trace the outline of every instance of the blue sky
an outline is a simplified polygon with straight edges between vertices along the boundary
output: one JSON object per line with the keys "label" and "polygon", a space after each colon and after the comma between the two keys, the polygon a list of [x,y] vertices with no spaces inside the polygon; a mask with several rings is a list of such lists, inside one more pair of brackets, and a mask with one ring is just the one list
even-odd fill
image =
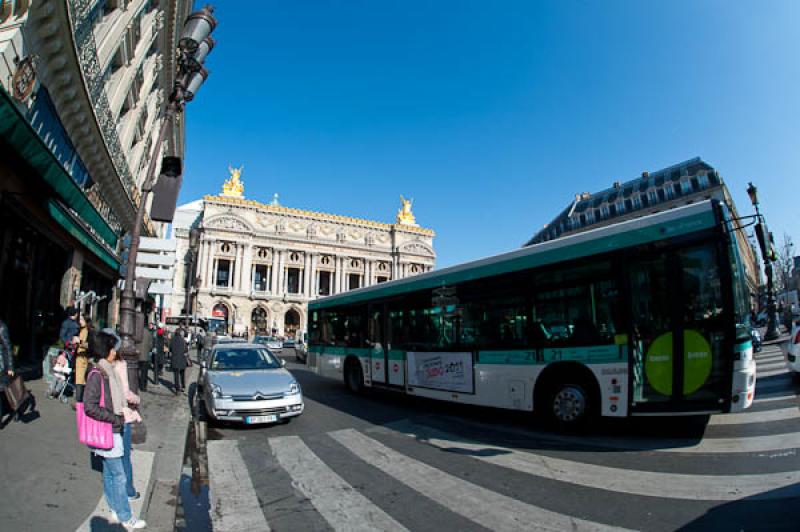
{"label": "blue sky", "polygon": [[245,196],[267,202],[276,191],[287,206],[393,222],[401,194],[413,198],[418,223],[436,230],[439,267],[516,248],[569,203],[576,192],[594,191],[698,155],[720,170],[742,215],[751,213],[745,189],[751,179],[759,188],[762,205],[775,236],[790,233],[800,249],[800,61],[800,2],[636,1],[479,2],[475,1],[220,1],[216,2],[217,46],[208,60],[210,78],[187,109],[187,148],[182,203],[219,190],[230,164],[244,165]]}

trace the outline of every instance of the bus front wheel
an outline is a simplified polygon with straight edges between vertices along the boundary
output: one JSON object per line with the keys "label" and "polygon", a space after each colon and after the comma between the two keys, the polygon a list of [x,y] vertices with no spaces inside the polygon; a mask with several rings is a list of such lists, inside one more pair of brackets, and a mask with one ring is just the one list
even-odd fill
{"label": "bus front wheel", "polygon": [[351,393],[359,393],[363,391],[364,383],[363,372],[359,361],[351,358],[346,361],[344,371],[344,378],[346,386]]}

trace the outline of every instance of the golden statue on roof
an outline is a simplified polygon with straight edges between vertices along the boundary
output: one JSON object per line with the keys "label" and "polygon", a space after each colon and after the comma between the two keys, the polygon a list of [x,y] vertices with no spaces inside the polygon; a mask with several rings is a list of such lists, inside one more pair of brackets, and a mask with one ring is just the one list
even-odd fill
{"label": "golden statue on roof", "polygon": [[244,167],[234,168],[230,165],[229,166],[230,178],[225,181],[223,185],[222,196],[239,198],[243,197],[244,187],[243,181],[239,178]]}
{"label": "golden statue on roof", "polygon": [[402,205],[397,214],[397,223],[401,225],[414,226],[418,226],[415,220],[415,217],[412,211],[412,207],[413,199],[407,200],[401,195],[400,197]]}

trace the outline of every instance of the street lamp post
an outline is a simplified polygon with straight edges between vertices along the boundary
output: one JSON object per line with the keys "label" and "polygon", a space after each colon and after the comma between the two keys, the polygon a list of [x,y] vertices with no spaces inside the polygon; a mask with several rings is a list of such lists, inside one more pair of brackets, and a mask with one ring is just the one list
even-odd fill
{"label": "street lamp post", "polygon": [[757,222],[755,228],[756,235],[764,264],[765,273],[767,280],[767,330],[764,337],[765,340],[773,340],[779,337],[777,313],[777,305],[774,288],[774,280],[773,259],[770,247],[771,243],[769,239],[769,235],[764,218],[760,213],[759,204],[757,193],[757,189],[750,181],[747,192],[756,212],[756,218]]}
{"label": "street lamp post", "polygon": [[196,228],[192,228],[189,233],[189,262],[187,266],[185,301],[184,309],[185,309],[185,321],[188,328],[189,315],[192,316],[192,300],[195,283],[195,274],[197,254],[197,249],[199,241],[199,230]]}
{"label": "street lamp post", "polygon": [[155,154],[161,153],[161,146],[169,126],[183,110],[186,103],[192,100],[202,84],[208,78],[208,71],[201,65],[215,44],[210,35],[218,23],[213,16],[213,7],[207,6],[193,13],[186,19],[177,50],[178,69],[174,89],[167,102],[164,119],[153,152],[154,156],[149,163],[147,175],[143,183],[141,196],[132,230],[125,280],[120,302],[120,326],[121,346],[119,352],[128,365],[130,389],[135,393],[139,391],[138,372],[138,353],[134,341],[136,315],[134,286],[136,279],[136,262],[148,196],[155,184],[157,160]]}

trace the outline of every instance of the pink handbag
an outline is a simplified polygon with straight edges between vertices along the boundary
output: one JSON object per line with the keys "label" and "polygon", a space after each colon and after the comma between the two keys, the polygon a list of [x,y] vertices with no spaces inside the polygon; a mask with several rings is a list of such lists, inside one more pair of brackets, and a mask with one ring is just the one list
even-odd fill
{"label": "pink handbag", "polygon": [[[107,450],[113,448],[113,431],[111,423],[96,420],[90,417],[85,414],[83,401],[76,404],[76,416],[79,440],[82,443],[94,448]],[[93,373],[98,374],[101,379],[101,393],[100,406],[105,407],[104,392],[105,387],[99,371],[94,367],[87,376],[87,382]]]}

